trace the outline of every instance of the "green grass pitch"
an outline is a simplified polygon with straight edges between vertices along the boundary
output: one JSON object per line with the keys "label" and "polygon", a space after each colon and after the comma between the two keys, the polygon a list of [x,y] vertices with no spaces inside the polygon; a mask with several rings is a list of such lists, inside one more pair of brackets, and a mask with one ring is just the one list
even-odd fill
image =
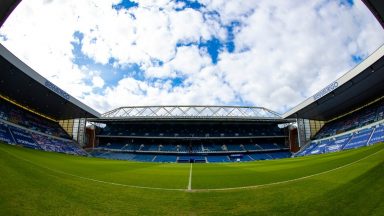
{"label": "green grass pitch", "polygon": [[354,150],[315,156],[267,161],[259,161],[243,163],[187,164],[146,163],[109,160],[71,156],[55,153],[42,152],[4,144],[0,144],[0,215],[205,215],[384,215],[384,144],[379,144]]}

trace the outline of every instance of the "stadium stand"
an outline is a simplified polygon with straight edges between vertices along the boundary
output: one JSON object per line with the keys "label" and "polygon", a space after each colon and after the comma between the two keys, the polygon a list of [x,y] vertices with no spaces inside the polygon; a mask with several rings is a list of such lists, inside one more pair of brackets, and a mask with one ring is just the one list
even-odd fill
{"label": "stadium stand", "polygon": [[268,154],[264,153],[252,153],[254,154],[249,154],[249,157],[253,160],[269,160],[273,158]]}
{"label": "stadium stand", "polygon": [[331,136],[358,128],[360,128],[366,125],[382,120],[384,115],[384,102],[380,101],[353,113],[339,119],[337,119],[326,124],[323,127],[317,134],[314,138],[318,139]]}
{"label": "stadium stand", "polygon": [[0,99],[0,139],[9,144],[17,144],[29,148],[47,151],[78,155],[88,155],[85,151],[78,146],[71,140],[69,135],[62,129],[58,123],[51,121],[21,108],[3,99]]}
{"label": "stadium stand", "polygon": [[12,126],[9,126],[9,129],[14,139],[14,142],[18,144],[20,144],[26,147],[37,149],[41,149],[32,137],[31,134],[24,130],[23,129]]}
{"label": "stadium stand", "polygon": [[11,134],[8,128],[7,124],[4,123],[0,121],[0,140],[9,144],[10,144],[14,143],[14,139]]}
{"label": "stadium stand", "polygon": [[175,155],[156,155],[154,159],[153,158],[153,162],[176,162],[177,158],[177,156]]}
{"label": "stadium stand", "polygon": [[226,155],[212,155],[208,157],[207,156],[207,161],[210,162],[229,162],[231,161],[229,157]]}
{"label": "stadium stand", "polygon": [[333,152],[361,147],[374,144],[383,141],[383,122],[384,102],[381,100],[363,108],[325,124],[321,130],[314,136],[314,140],[307,146],[295,155],[300,156]]}
{"label": "stadium stand", "polygon": [[383,142],[384,140],[384,125],[377,125],[375,128],[374,132],[373,132],[371,137],[368,143],[368,145],[371,145],[379,142]]}
{"label": "stadium stand", "polygon": [[207,127],[201,129],[202,125],[196,124],[179,124],[175,126],[174,124],[165,124],[155,128],[151,125],[141,124],[138,128],[138,125],[132,124],[124,124],[120,122],[113,122],[106,125],[106,127],[101,129],[99,133],[99,137],[106,136],[118,136],[135,137],[139,136],[148,137],[218,137],[243,137],[266,136],[284,136],[284,131],[278,128],[274,125],[253,125],[250,128],[249,125],[243,125],[229,124],[217,125],[214,127]]}
{"label": "stadium stand", "polygon": [[[108,142],[104,145],[102,140],[100,145],[94,149],[101,149],[111,151],[122,151],[126,152],[133,151],[147,152],[170,153],[207,153],[230,152],[246,152],[263,151],[267,150],[268,151],[285,150],[286,148],[283,143],[277,144],[276,142],[272,143],[250,144],[230,144],[232,143],[214,144],[209,143],[201,144],[194,144],[184,143],[180,140],[178,145],[170,144],[160,144],[142,143],[138,143],[124,144],[124,141],[120,142]],[[166,140],[161,142],[167,142]]]}
{"label": "stadium stand", "polygon": [[[220,107],[216,106],[206,107],[185,106],[181,107],[176,106],[164,107],[135,107],[119,108],[111,111],[97,119],[89,119],[95,125],[96,143],[90,150],[92,155],[96,156],[115,158],[125,158],[120,156],[121,153],[133,154],[138,155],[128,159],[133,160],[159,162],[230,162],[257,160],[247,155],[252,153],[267,154],[271,152],[290,152],[287,143],[287,128],[277,126],[281,123],[285,124],[293,121],[283,119],[276,115],[265,117],[253,116],[264,108],[242,107]],[[211,115],[195,115],[198,110],[202,111],[207,110],[212,111]],[[229,114],[241,109],[238,116],[225,116],[225,113]],[[185,109],[182,113],[177,113],[172,117],[172,111]],[[218,111],[226,109],[220,116],[214,116]],[[252,116],[243,118],[242,114],[250,112]],[[291,154],[276,154],[282,157],[289,157]],[[264,156],[263,159],[274,159],[274,157]],[[190,117],[188,112],[194,109],[195,111]],[[165,111],[166,116],[159,111]],[[112,155],[118,153],[117,157]],[[144,113],[149,112],[150,116]],[[118,113],[113,115],[109,113]]]}
{"label": "stadium stand", "polygon": [[[94,118],[100,116],[100,114],[82,103],[43,77],[19,59],[0,43],[0,66],[1,70],[0,83],[0,140],[5,143],[40,150],[57,152],[76,155],[89,155],[79,146],[84,144],[84,137],[85,123],[84,118],[90,117]],[[3,16],[10,12],[16,4],[11,4],[7,13],[3,7],[0,11]],[[67,125],[66,130],[60,126],[59,121],[66,121]],[[66,132],[67,129],[71,135]]]}
{"label": "stadium stand", "polygon": [[360,129],[356,131],[349,133],[343,134],[339,136],[334,136],[330,138],[326,139],[312,141],[308,146],[295,155],[300,156],[315,154],[319,154],[332,152],[350,149],[356,148],[373,144],[384,141],[384,126],[380,124],[379,125],[375,125],[369,128]]}
{"label": "stadium stand", "polygon": [[59,125],[59,124],[46,119],[25,110],[19,107],[12,104],[4,99],[0,98],[0,119],[19,125],[32,130],[44,133],[50,135],[64,138],[69,139],[70,137]]}

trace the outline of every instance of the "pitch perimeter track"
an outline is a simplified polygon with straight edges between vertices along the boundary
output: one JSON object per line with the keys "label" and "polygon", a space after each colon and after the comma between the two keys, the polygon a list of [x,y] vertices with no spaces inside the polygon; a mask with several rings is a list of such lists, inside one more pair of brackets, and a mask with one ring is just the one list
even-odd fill
{"label": "pitch perimeter track", "polygon": [[100,180],[77,175],[58,170],[54,169],[34,163],[34,162],[24,158],[19,157],[4,149],[0,149],[2,151],[17,159],[27,162],[35,166],[48,170],[52,172],[69,176],[98,183],[118,186],[123,187],[142,189],[156,190],[169,191],[197,192],[223,191],[238,190],[250,189],[254,189],[271,186],[294,182],[332,172],[341,169],[345,168],[364,160],[382,152],[384,148],[378,150],[378,151],[364,157],[352,162],[332,169],[314,174],[309,175],[293,179],[283,181],[264,184],[255,185],[247,186],[231,187],[225,188],[197,189],[193,189],[191,185],[192,173],[192,163],[190,169],[189,181],[187,189],[175,188],[170,188],[150,187],[134,185],[125,184],[119,183]]}

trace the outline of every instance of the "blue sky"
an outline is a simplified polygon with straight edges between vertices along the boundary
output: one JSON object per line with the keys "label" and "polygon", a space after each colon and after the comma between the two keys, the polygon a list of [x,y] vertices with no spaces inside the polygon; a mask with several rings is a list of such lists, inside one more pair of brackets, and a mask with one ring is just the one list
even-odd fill
{"label": "blue sky", "polygon": [[0,42],[39,73],[83,102],[101,112],[121,106],[134,105],[185,104],[210,105],[246,105],[263,106],[282,113],[309,97],[358,64],[384,43],[384,33],[379,24],[361,1],[345,0],[314,0],[306,1],[292,0],[288,1],[250,0],[245,1],[231,0],[166,0],[60,1],[46,1],[31,0],[22,1],[0,30]]}

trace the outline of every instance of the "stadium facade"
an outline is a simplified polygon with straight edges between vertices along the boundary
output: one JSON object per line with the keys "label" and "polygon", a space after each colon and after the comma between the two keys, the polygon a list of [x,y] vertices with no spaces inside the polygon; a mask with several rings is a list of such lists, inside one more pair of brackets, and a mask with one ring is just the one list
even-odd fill
{"label": "stadium facade", "polygon": [[[0,81],[0,138],[3,142],[48,151],[54,151],[80,155],[93,155],[99,157],[134,160],[168,162],[212,162],[243,161],[289,157],[292,152],[299,156],[339,151],[373,144],[384,141],[384,46],[380,47],[370,56],[350,71],[286,113],[281,115],[263,107],[209,106],[159,106],[123,107],[112,110],[102,115],[79,101],[31,69],[0,44],[0,67],[2,71]],[[384,6],[381,0],[363,0],[383,27]],[[5,0],[0,3],[0,27],[20,1]]]}

